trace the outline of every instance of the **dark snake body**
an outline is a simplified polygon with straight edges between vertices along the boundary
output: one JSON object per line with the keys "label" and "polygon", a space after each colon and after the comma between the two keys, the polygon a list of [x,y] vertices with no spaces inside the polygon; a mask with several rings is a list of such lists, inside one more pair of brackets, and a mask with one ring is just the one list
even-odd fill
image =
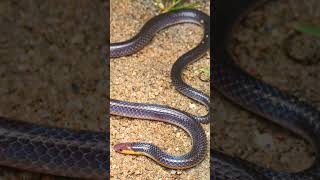
{"label": "dark snake body", "polygon": [[107,134],[105,133],[82,131],[75,131],[67,129],[57,128],[49,128],[0,117],[0,164],[5,166],[36,172],[62,176],[93,179],[106,179],[109,173],[108,169],[109,151],[109,140]]}
{"label": "dark snake body", "polygon": [[[151,158],[161,165],[173,169],[185,169],[195,166],[203,160],[205,156],[207,148],[206,136],[200,124],[201,123],[209,123],[209,115],[201,116],[196,116],[165,106],[150,104],[138,103],[134,103],[110,99],[110,114],[123,116],[127,117],[145,119],[161,121],[179,126],[189,134],[192,140],[192,149],[186,154],[179,156],[173,156],[168,154],[153,144],[147,143],[122,143],[115,146],[115,149],[121,149],[128,146],[135,151]],[[112,43],[110,47],[110,57],[118,57],[130,55],[137,52],[149,43],[158,31],[173,25],[183,23],[191,23],[203,27],[204,31],[202,40],[197,46],[180,57],[173,65],[171,73],[172,82],[178,91],[191,98],[208,107],[209,105],[209,98],[207,95],[200,91],[191,87],[183,81],[181,75],[186,66],[202,57],[210,48],[210,27],[209,16],[197,10],[180,10],[175,12],[171,12],[159,15],[149,20],[142,28],[136,36],[126,41],[118,43]]]}
{"label": "dark snake body", "polygon": [[227,98],[244,108],[288,129],[309,141],[314,147],[317,153],[316,159],[313,165],[307,169],[300,172],[293,173],[285,172],[280,172],[258,166],[252,163],[233,157],[228,156],[220,152],[213,150],[211,156],[212,170],[211,175],[216,180],[310,180],[320,180],[320,163],[319,159],[320,145],[320,113],[313,107],[305,103],[300,101],[295,97],[287,94],[278,89],[263,82],[255,78],[241,69],[234,63],[233,59],[228,50],[228,46],[227,42],[231,33],[232,27],[239,22],[249,8],[255,7],[267,1],[243,0],[229,0],[227,1],[220,1],[217,5],[217,11],[215,16],[218,16],[215,26],[215,44],[214,51],[216,55],[213,69],[214,77],[213,86]]}

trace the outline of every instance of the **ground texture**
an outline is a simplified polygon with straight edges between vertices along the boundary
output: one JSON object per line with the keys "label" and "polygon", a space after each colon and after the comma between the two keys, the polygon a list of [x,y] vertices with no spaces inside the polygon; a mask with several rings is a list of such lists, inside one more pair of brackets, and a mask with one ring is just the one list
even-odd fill
{"label": "ground texture", "polygon": [[[188,51],[200,41],[202,34],[201,28],[188,24],[169,28],[157,34],[152,43],[139,52],[131,56],[111,59],[110,66],[110,90],[111,98],[128,101],[168,105],[194,114],[205,114],[207,109],[177,92],[171,83],[170,74],[172,65],[180,55]],[[139,120],[134,120],[126,118],[111,116],[110,120],[111,148],[111,179],[209,179],[209,151],[203,162],[191,170],[178,171],[167,169],[160,166],[150,159],[143,156],[133,156],[116,153],[111,147],[118,143],[139,141],[152,142],[168,152],[177,155],[182,154],[190,150],[191,142],[188,136],[183,130],[164,123]],[[118,42],[126,40],[136,34],[146,21],[159,13],[159,9],[155,6],[153,0],[112,0],[110,6],[111,11],[110,16],[111,23],[110,30],[110,36],[111,42]],[[186,82],[208,94],[209,94],[209,82],[206,82],[200,69],[204,67],[209,67],[209,54],[198,62],[188,67],[184,75]],[[201,5],[200,9],[209,14],[209,1],[198,1]],[[204,128],[209,140],[209,125],[203,125]]]}
{"label": "ground texture", "polygon": [[[307,22],[314,22],[319,19],[320,3],[316,0],[303,1],[287,0],[279,0],[268,4],[250,13],[244,21],[235,30],[234,37],[230,43],[231,47],[231,51],[236,58],[241,67],[255,76],[312,104],[319,109],[320,105],[319,82],[320,58],[319,54],[320,40],[306,35],[297,34],[292,27],[292,22],[298,21]],[[212,146],[235,156],[238,156],[261,165],[279,170],[298,171],[307,167],[312,164],[314,157],[314,153],[311,146],[299,137],[294,136],[287,131],[241,109],[228,101],[218,94],[214,98],[214,116]],[[291,56],[300,59],[300,61],[295,61]],[[290,56],[286,53],[287,49],[291,51]]]}
{"label": "ground texture", "polygon": [[[106,45],[106,2],[98,0],[89,1],[85,0],[59,1],[52,0],[42,1],[32,0],[34,1],[0,1],[0,8],[0,97],[0,115],[38,124],[76,129],[82,129],[96,131],[103,131],[107,130],[106,121],[106,104],[107,100],[106,87],[105,65],[104,61]],[[56,177],[25,172],[7,168],[0,168],[0,179],[64,179]]]}

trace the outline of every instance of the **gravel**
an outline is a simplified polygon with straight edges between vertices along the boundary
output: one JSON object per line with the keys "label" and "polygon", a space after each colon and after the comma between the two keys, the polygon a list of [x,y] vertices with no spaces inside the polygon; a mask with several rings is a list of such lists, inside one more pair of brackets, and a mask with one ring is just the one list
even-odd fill
{"label": "gravel", "polygon": [[[204,114],[207,112],[205,108],[177,92],[171,83],[170,74],[171,67],[178,57],[189,50],[197,44],[201,38],[202,34],[201,28],[189,24],[171,27],[157,34],[152,43],[139,52],[131,56],[112,59],[110,65],[110,90],[111,98],[135,102],[141,102],[167,105],[173,107],[195,114]],[[158,122],[135,120],[115,116],[111,116],[110,121],[111,146],[121,142],[127,142],[142,141],[154,143],[164,150],[175,155],[182,154],[190,150],[191,144],[190,139],[183,130],[167,124]],[[111,179],[209,179],[209,151],[204,161],[194,168],[187,170],[179,171],[167,169],[160,166],[147,157],[126,155],[116,153],[111,147]],[[138,32],[141,27],[147,20],[156,15],[159,11],[152,0],[113,0],[111,3],[111,17],[110,36],[111,42],[117,42],[125,40],[131,37]],[[184,79],[193,86],[209,94],[209,83],[200,80],[201,73],[200,69],[209,66],[209,57],[208,55],[200,61],[188,67],[184,75]],[[202,1],[200,9],[209,14],[209,1]],[[208,138],[210,133],[209,129],[209,125],[203,125]]]}

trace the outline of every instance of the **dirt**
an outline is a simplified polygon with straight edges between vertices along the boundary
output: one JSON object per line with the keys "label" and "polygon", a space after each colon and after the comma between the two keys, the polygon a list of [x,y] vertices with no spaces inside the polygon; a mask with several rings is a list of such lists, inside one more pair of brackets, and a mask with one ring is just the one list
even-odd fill
{"label": "dirt", "polygon": [[[207,113],[206,108],[198,104],[177,92],[171,83],[170,74],[172,65],[180,55],[188,51],[198,43],[202,36],[202,28],[189,24],[171,27],[158,33],[150,44],[136,54],[126,57],[111,59],[110,66],[110,90],[111,98],[128,101],[167,105],[188,112],[195,114],[203,114]],[[123,142],[131,142],[140,141],[153,143],[169,153],[177,155],[182,154],[190,150],[191,144],[190,139],[184,131],[174,126],[159,122],[140,120],[135,120],[111,115],[110,122],[111,148],[111,179],[209,179],[209,150],[204,161],[197,166],[188,170],[177,171],[165,168],[157,164],[149,158],[142,156],[123,155],[115,152],[112,148],[115,144]],[[110,6],[110,36],[111,42],[120,42],[128,39],[138,32],[144,23],[159,13],[159,9],[154,4],[154,0],[112,0]],[[209,83],[200,80],[202,74],[200,69],[204,67],[209,67],[209,55],[207,55],[196,63],[188,67],[184,74],[184,79],[194,87],[203,91],[207,94],[210,92]],[[209,14],[209,1],[194,1],[200,3],[200,9]],[[209,125],[203,125],[208,138],[210,133],[209,129]]]}
{"label": "dirt", "polygon": [[[107,97],[105,92],[105,73],[104,58],[107,47],[105,39],[106,35],[105,25],[106,21],[106,3],[100,0],[88,1],[84,0],[58,1],[50,0],[46,1],[35,0],[31,1],[0,1],[0,24],[1,28],[0,45],[0,115],[42,125],[97,131],[107,131],[105,115],[106,111],[105,106]],[[65,179],[52,176],[26,172],[8,168],[0,168],[0,179]]]}
{"label": "dirt", "polygon": [[[230,46],[231,51],[236,58],[240,66],[253,75],[260,78],[268,83],[292,94],[320,109],[319,79],[320,59],[316,59],[320,46],[320,41],[309,37],[305,34],[299,34],[292,28],[292,23],[297,21],[308,22],[312,22],[320,17],[320,3],[316,0],[305,1],[285,0],[279,0],[267,4],[262,7],[250,12],[243,22],[236,28]],[[260,165],[278,170],[294,171],[298,171],[308,167],[312,164],[315,157],[312,147],[305,141],[301,138],[292,134],[285,130],[243,110],[226,100],[218,94],[214,100],[214,112],[215,122],[212,130],[214,134],[212,143],[215,148],[222,150],[228,154],[240,157]],[[287,49],[291,49],[296,48],[295,54],[290,53],[294,57],[298,57],[304,62],[298,61],[287,55]],[[310,61],[310,55],[315,58]]]}
{"label": "dirt", "polygon": [[[0,115],[40,124],[79,129],[88,129],[98,131],[105,130],[104,108],[105,89],[103,85],[103,62],[95,59],[102,59],[101,48],[97,48],[95,42],[100,41],[106,36],[96,29],[103,29],[104,18],[102,14],[103,1],[81,1],[81,3],[67,3],[52,1],[32,1],[0,1],[0,20],[2,36],[0,38],[0,70],[1,80],[0,93],[1,97]],[[289,36],[296,33],[291,26],[292,20],[313,21],[316,16],[319,20],[320,5],[318,0],[309,0],[307,5],[304,1],[290,0],[279,0],[254,11],[237,29],[232,42],[232,51],[237,58],[240,65],[249,72],[269,83],[293,94],[319,108],[320,104],[319,83],[319,60],[311,63],[302,63],[287,56],[283,47]],[[202,34],[201,29],[193,25],[179,25],[160,32],[146,48],[134,55],[111,60],[111,98],[137,102],[144,102],[168,105],[195,114],[205,114],[207,109],[178,93],[170,83],[170,69],[175,60],[198,43]],[[211,140],[214,147],[261,165],[279,170],[297,171],[306,168],[312,163],[315,156],[311,146],[304,140],[256,116],[246,112],[217,95],[214,102],[215,123],[213,127],[214,136]],[[189,150],[191,143],[189,138],[182,130],[163,123],[129,119],[111,116],[111,145],[121,142],[134,141],[145,141],[154,143],[170,153],[181,154]],[[209,153],[204,161],[196,167],[186,171],[174,171],[161,167],[148,158],[118,154],[111,149],[111,179],[209,179]],[[112,0],[111,5],[111,42],[118,42],[132,37],[147,20],[156,15],[159,11],[152,0]],[[200,80],[200,68],[209,66],[209,55],[187,69],[184,76],[187,82],[209,94],[209,83]],[[0,177],[4,179],[57,179],[56,177],[21,171],[2,167],[0,171]],[[209,1],[199,1],[201,5],[200,9],[209,14]],[[303,36],[304,45],[315,39]],[[205,130],[209,138],[209,125],[203,125]],[[304,58],[304,55],[293,55]],[[315,50],[307,50],[315,54]]]}

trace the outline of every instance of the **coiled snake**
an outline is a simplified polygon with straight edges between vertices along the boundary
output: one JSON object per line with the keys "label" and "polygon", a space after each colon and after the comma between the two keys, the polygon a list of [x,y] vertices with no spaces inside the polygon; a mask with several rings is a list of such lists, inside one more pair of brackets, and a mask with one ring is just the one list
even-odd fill
{"label": "coiled snake", "polygon": [[[173,156],[168,154],[153,144],[147,143],[123,143],[115,145],[115,150],[120,153],[142,155],[148,156],[163,166],[174,169],[186,169],[194,166],[203,160],[207,147],[206,136],[200,124],[209,122],[209,115],[201,116],[196,116],[165,106],[151,104],[137,103],[133,103],[111,99],[110,104],[110,114],[136,118],[162,121],[176,125],[188,132],[192,140],[193,145],[191,151],[181,156]],[[208,107],[209,105],[209,97],[202,92],[189,86],[183,81],[181,76],[182,72],[187,65],[197,60],[207,52],[210,46],[210,39],[209,16],[197,10],[180,10],[176,12],[171,12],[159,15],[149,20],[142,28],[136,36],[124,42],[110,44],[110,57],[117,57],[129,55],[138,51],[148,44],[156,33],[161,30],[170,26],[181,23],[192,23],[203,27],[204,31],[202,40],[197,46],[180,57],[174,64],[172,68],[171,75],[172,82],[178,91],[191,98]]]}

